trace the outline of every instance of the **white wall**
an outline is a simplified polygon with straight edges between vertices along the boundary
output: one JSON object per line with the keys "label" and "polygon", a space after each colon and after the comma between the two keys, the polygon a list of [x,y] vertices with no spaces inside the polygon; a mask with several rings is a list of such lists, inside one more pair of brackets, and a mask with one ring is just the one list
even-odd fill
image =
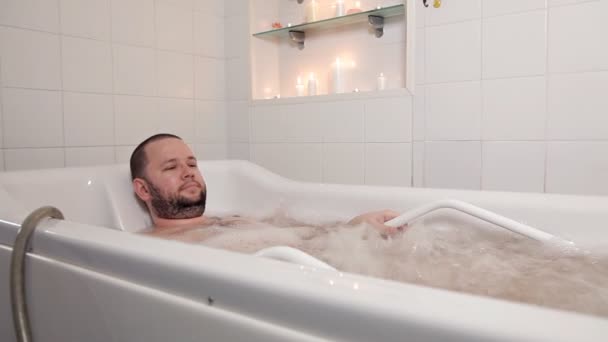
{"label": "white wall", "polygon": [[0,169],[9,170],[101,164],[127,161],[134,146],[146,137],[157,132],[168,132],[180,135],[196,149],[203,158],[225,158],[227,152],[226,139],[224,64],[224,6],[221,0],[0,0],[0,104],[1,112]]}
{"label": "white wall", "polygon": [[418,92],[414,99],[414,186],[567,193],[595,194],[608,195],[608,96],[608,1],[544,0],[505,1],[501,0],[444,0],[441,10],[425,9],[419,4],[417,22],[417,75]]}

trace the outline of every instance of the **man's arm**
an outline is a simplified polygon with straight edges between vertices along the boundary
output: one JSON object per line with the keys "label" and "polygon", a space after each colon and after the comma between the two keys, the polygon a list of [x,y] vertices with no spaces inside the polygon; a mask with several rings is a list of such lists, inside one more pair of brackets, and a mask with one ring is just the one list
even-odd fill
{"label": "man's arm", "polygon": [[349,221],[348,224],[354,225],[358,225],[364,223],[370,224],[378,230],[381,234],[389,236],[393,235],[403,230],[406,226],[396,227],[391,227],[384,224],[390,220],[399,216],[400,214],[394,211],[390,210],[381,210],[383,211],[378,211],[366,213],[361,215],[357,216]]}

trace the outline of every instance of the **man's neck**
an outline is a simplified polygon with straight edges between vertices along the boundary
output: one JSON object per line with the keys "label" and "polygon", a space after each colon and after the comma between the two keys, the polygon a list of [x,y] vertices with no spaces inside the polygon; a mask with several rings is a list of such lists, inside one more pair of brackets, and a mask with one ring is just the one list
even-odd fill
{"label": "man's neck", "polygon": [[210,219],[207,216],[203,215],[202,216],[186,219],[167,219],[155,217],[153,219],[153,230],[161,230],[173,228],[183,228],[192,227],[203,226],[208,224]]}

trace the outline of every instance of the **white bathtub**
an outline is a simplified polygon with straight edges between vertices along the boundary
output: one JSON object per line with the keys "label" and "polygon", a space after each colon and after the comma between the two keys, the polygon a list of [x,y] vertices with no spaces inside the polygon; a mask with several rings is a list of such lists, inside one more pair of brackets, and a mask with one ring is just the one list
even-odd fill
{"label": "white bathtub", "polygon": [[[602,341],[608,340],[608,320],[589,316],[354,275],[310,268],[288,263],[128,233],[148,225],[147,215],[133,198],[127,165],[105,167],[30,171],[0,174],[0,341],[14,341],[8,285],[10,255],[19,224],[31,210],[43,205],[53,205],[64,213],[66,221],[49,220],[42,223],[33,238],[27,265],[27,293],[34,341],[283,341],[290,340],[393,341]],[[372,209],[391,208],[401,211],[438,199],[451,198],[463,200],[581,243],[608,244],[608,198],[529,194],[309,184],[286,180],[246,161],[200,162],[200,167],[208,185],[208,213],[264,216],[280,206],[302,219],[345,219]]]}

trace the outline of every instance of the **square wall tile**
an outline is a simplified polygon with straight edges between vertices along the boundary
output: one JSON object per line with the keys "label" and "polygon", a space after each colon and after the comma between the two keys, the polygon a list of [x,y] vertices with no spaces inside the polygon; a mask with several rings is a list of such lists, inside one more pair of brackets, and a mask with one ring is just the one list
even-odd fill
{"label": "square wall tile", "polygon": [[96,146],[113,145],[114,141],[114,117],[113,100],[112,95],[107,95],[76,93],[65,92],[63,97],[64,105],[64,114],[63,118],[65,131],[65,145],[82,147],[87,146]]}
{"label": "square wall tile", "polygon": [[426,75],[425,79],[427,83],[433,83],[457,81],[464,81],[479,80],[481,76],[481,20],[472,21],[426,28]]}
{"label": "square wall tile", "polygon": [[483,167],[482,178],[482,190],[529,192],[544,192],[545,168],[545,157],[546,147],[545,142],[484,142],[482,148]]}
{"label": "square wall tile", "polygon": [[229,143],[228,146],[228,159],[245,160],[250,160],[250,145],[247,143]]}
{"label": "square wall tile", "polygon": [[411,142],[412,138],[412,97],[405,97],[401,98],[384,98],[365,101],[365,142]]}
{"label": "square wall tile", "polygon": [[304,103],[302,104],[298,104],[281,106],[281,111],[285,117],[286,121],[286,140],[289,142],[316,142],[318,143],[323,141],[323,134],[322,125],[323,120],[322,113],[319,112],[319,103]]}
{"label": "square wall tile", "polygon": [[251,145],[251,161],[256,164],[270,171],[286,177],[285,165],[287,164],[287,157],[288,153],[286,144],[268,143],[255,143]]}
{"label": "square wall tile", "polygon": [[66,167],[82,167],[86,166],[109,165],[115,163],[115,158],[114,147],[109,146],[107,147],[92,147],[70,148],[66,148],[65,155],[65,161]]}
{"label": "square wall tile", "polygon": [[230,16],[245,15],[249,13],[249,1],[247,0],[231,0],[233,1],[228,1],[224,3],[225,9],[225,14],[226,16]]}
{"label": "square wall tile", "polygon": [[425,185],[424,179],[425,159],[425,142],[414,142],[412,152],[412,175],[413,187],[424,187]]}
{"label": "square wall tile", "polygon": [[149,97],[115,95],[114,100],[115,124],[115,145],[137,145],[145,139],[158,132],[157,127],[159,120],[157,110],[157,99]]}
{"label": "square wall tile", "polygon": [[605,95],[608,88],[608,71],[574,74],[555,74],[550,76],[549,83],[549,90],[547,138],[556,140],[563,139],[598,139],[605,140],[608,136],[608,118],[606,114],[608,110],[608,96]]}
{"label": "square wall tile", "polygon": [[154,0],[111,0],[112,16],[112,37],[114,42],[140,46],[153,47],[155,40],[155,35]]}
{"label": "square wall tile", "polygon": [[250,123],[249,106],[247,101],[229,101],[227,104],[227,123],[228,127],[227,131],[228,137],[228,141],[232,143],[248,143],[250,140]]}
{"label": "square wall tile", "polygon": [[111,15],[110,0],[61,0],[61,32],[64,34],[88,38],[92,38],[102,40],[110,40],[111,34]]}
{"label": "square wall tile", "polygon": [[286,142],[287,138],[286,134],[287,130],[287,117],[280,106],[269,105],[271,106],[258,106],[252,107],[251,118],[251,141],[256,143],[265,142]]}
{"label": "square wall tile", "polygon": [[129,163],[130,159],[131,156],[136,147],[136,145],[131,145],[129,146],[115,146],[115,155],[116,163],[119,164],[125,164]]}
{"label": "square wall tile", "polygon": [[226,97],[225,60],[213,58],[194,56],[195,68],[194,72],[195,82],[195,96],[198,99],[213,100],[223,101]]}
{"label": "square wall tile", "polygon": [[425,166],[424,179],[426,187],[479,190],[481,186],[481,142],[427,142],[425,146]]}
{"label": "square wall tile", "polygon": [[156,58],[155,49],[114,44],[113,47],[113,72],[114,92],[120,94],[155,96],[156,72]]}
{"label": "square wall tile", "polygon": [[56,33],[59,31],[59,0],[1,0],[0,3],[0,24],[5,25],[38,30]]}
{"label": "square wall tile", "polygon": [[227,60],[225,73],[226,77],[226,97],[230,100],[249,100],[251,97],[249,65],[249,58],[236,58]]}
{"label": "square wall tile", "polygon": [[303,143],[299,144],[286,144],[286,162],[284,166],[285,176],[291,179],[309,182],[322,182],[322,144],[318,143]]}
{"label": "square wall tile", "polygon": [[411,187],[412,183],[412,143],[369,143],[365,145],[365,184],[370,185],[399,186]]}
{"label": "square wall tile", "polygon": [[158,115],[158,121],[156,129],[158,133],[170,133],[178,136],[188,143],[193,143],[195,138],[195,125],[194,104],[194,100],[157,98],[156,103]]}
{"label": "square wall tile", "polygon": [[56,147],[63,146],[63,130],[61,97],[61,93],[57,91],[48,91],[21,89],[4,88],[2,94],[3,104],[4,148],[50,147]]}
{"label": "square wall tile", "polygon": [[62,36],[62,60],[63,82],[64,89],[70,91],[82,91],[91,92],[112,93],[113,89],[112,80],[112,52],[110,43],[85,39]]}
{"label": "square wall tile", "polygon": [[61,74],[60,41],[58,36],[53,34],[37,32],[0,26],[0,53],[1,59],[2,85],[6,87],[12,87],[33,88],[55,90],[61,89]]}
{"label": "square wall tile", "polygon": [[[225,54],[225,43],[224,18],[219,16],[197,11],[198,12],[194,12],[194,32],[193,36],[194,42],[194,53],[197,55],[209,57],[223,58]],[[235,45],[236,42],[230,41],[229,47]]]}
{"label": "square wall tile", "polygon": [[[482,6],[482,0],[460,0],[455,2],[447,1],[442,1],[442,7],[438,10],[432,10],[426,11],[426,25],[429,26],[440,25],[448,23],[459,22],[481,18]],[[432,4],[427,9],[432,9]]]}
{"label": "square wall tile", "polygon": [[166,97],[193,98],[194,92],[194,60],[192,55],[182,54],[171,52],[161,51],[157,51],[157,95]]}
{"label": "square wall tile", "polygon": [[322,116],[323,138],[325,142],[363,142],[365,137],[364,132],[364,103],[359,101],[343,101],[339,102],[334,102],[320,103],[319,110]]}
{"label": "square wall tile", "polygon": [[226,42],[225,49],[225,56],[228,58],[248,58],[249,54],[249,39],[250,35],[249,22],[249,17],[245,15],[241,16],[232,16],[225,18],[224,27],[224,37]]}
{"label": "square wall tile", "polygon": [[511,77],[541,75],[545,74],[546,68],[546,10],[541,10],[524,13],[483,19],[483,39],[482,43],[483,51],[483,79],[506,77]]}
{"label": "square wall tile", "polygon": [[5,171],[4,154],[4,150],[2,149],[0,149],[0,172]]}
{"label": "square wall tile", "polygon": [[481,135],[481,87],[480,82],[467,82],[465,83],[454,83],[431,85],[426,85],[426,131],[425,135],[427,140],[479,140]]}
{"label": "square wall tile", "polygon": [[194,0],[193,4],[194,6],[194,10],[199,11],[205,12],[211,14],[221,17],[225,16],[225,12],[224,9],[225,5],[223,0]]}
{"label": "square wall tile", "polygon": [[363,143],[325,143],[323,146],[323,183],[353,184],[364,184],[365,176],[365,165],[364,160],[365,148]]}
{"label": "square wall tile", "polygon": [[227,141],[227,119],[225,102],[219,101],[195,101],[195,128],[196,136],[195,141],[199,143],[220,143],[225,144]]}
{"label": "square wall tile", "polygon": [[198,160],[223,160],[227,159],[228,154],[227,145],[224,143],[208,143],[204,144],[194,144],[194,151]]}
{"label": "square wall tile", "polygon": [[600,195],[604,196],[608,195],[608,160],[605,155],[608,155],[608,142],[553,142],[548,144],[547,167],[547,180],[546,191],[550,193],[580,194],[587,195]]}
{"label": "square wall tile", "polygon": [[416,31],[415,59],[415,84],[425,84],[426,82],[426,37],[424,28],[418,28]]}
{"label": "square wall tile", "polygon": [[156,47],[160,49],[171,50],[183,53],[193,53],[193,14],[192,9],[188,10],[178,6],[171,5],[167,5],[162,2],[157,2],[155,11],[156,39]]}
{"label": "square wall tile", "polygon": [[8,149],[4,151],[5,159],[5,165],[6,171],[12,171],[34,169],[61,168],[65,167],[64,156],[64,148],[46,148],[44,149]]}
{"label": "square wall tile", "polygon": [[541,140],[545,138],[546,112],[546,81],[545,76],[540,77],[493,80],[486,80],[482,81],[483,104],[483,140]]}
{"label": "square wall tile", "polygon": [[593,1],[571,6],[551,8],[549,12],[549,30],[548,34],[549,40],[549,72],[577,72],[604,69],[608,69],[608,46],[606,42],[608,38],[608,26],[605,22],[608,16],[605,12],[608,8],[599,1]]}
{"label": "square wall tile", "polygon": [[483,16],[486,17],[495,16],[514,13],[546,8],[546,0],[510,0],[506,1],[502,0],[483,0]]}
{"label": "square wall tile", "polygon": [[426,86],[422,85],[417,86],[415,95],[413,97],[413,103],[412,134],[414,141],[420,141],[425,139],[426,111]]}

